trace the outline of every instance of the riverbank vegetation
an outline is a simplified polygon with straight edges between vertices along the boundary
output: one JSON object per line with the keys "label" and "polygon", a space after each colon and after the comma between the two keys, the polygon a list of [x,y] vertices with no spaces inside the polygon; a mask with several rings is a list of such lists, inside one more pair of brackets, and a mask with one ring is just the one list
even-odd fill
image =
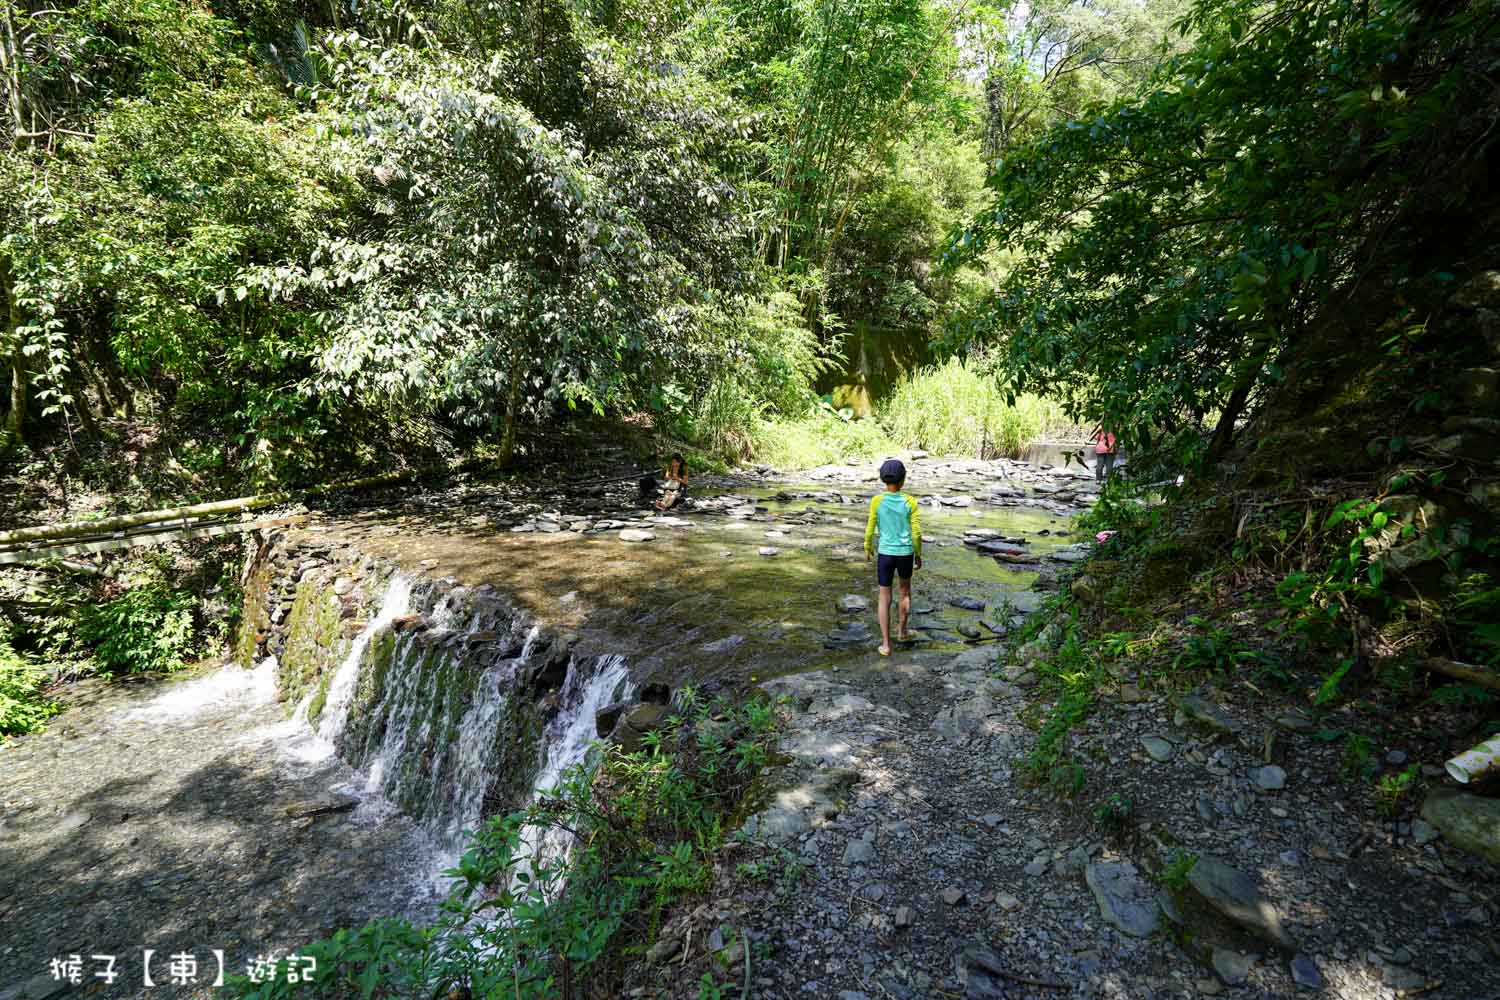
{"label": "riverbank vegetation", "polygon": [[[524,461],[532,434],[582,411],[618,417],[640,412],[722,460],[749,458],[758,420],[802,420],[817,405],[812,386],[841,356],[839,341],[856,323],[925,345],[974,313],[1012,262],[1002,253],[937,268],[950,232],[984,204],[986,162],[1100,96],[1128,92],[1145,79],[1167,39],[1172,5],[953,5],[926,0],[604,5],[299,5],[267,0],[210,8],[123,0],[58,6],[6,0],[0,186],[0,346],[8,389],[0,403],[0,462],[69,493],[112,479],[98,452],[151,452],[139,483],[159,502],[325,479],[332,474],[430,465],[463,452]],[[1061,60],[1039,54],[1061,44],[1077,51]]]}
{"label": "riverbank vegetation", "polygon": [[991,179],[996,199],[954,245],[958,259],[997,246],[1025,252],[970,336],[1002,352],[1001,371],[1015,392],[1044,385],[1069,408],[1094,414],[1124,441],[1135,471],[1183,473],[1174,483],[1116,484],[1091,516],[1091,528],[1116,532],[1015,651],[1013,669],[1036,668],[1044,681],[1034,775],[1082,781],[1085,762],[1067,760],[1068,732],[1121,689],[1255,699],[1346,746],[1359,799],[1384,818],[1414,809],[1422,777],[1367,766],[1371,742],[1425,748],[1424,759],[1441,759],[1500,729],[1500,648],[1493,623],[1500,538],[1496,310],[1500,309],[1492,90],[1473,73],[1500,53],[1500,13],[1493,4],[1331,3],[1198,5],[1184,23],[1194,43],[1162,65],[1155,87],[1139,99],[1105,103],[1011,155]]}
{"label": "riverbank vegetation", "polygon": [[[563,775],[556,787],[522,812],[492,819],[473,833],[453,875],[453,886],[435,923],[423,928],[396,917],[345,930],[298,950],[317,965],[308,980],[287,977],[301,966],[287,958],[231,983],[232,994],[250,1000],[306,996],[500,996],[520,998],[615,994],[624,964],[650,946],[665,909],[709,884],[717,858],[774,743],[778,710],[762,700],[733,705],[725,698],[704,699],[688,687],[680,691],[672,713],[634,750],[608,748]],[[748,969],[745,941],[738,952]]]}
{"label": "riverbank vegetation", "polygon": [[[1048,422],[1002,415],[978,368],[943,367],[952,332],[972,323],[1015,260],[1003,249],[940,268],[952,232],[986,204],[988,163],[1097,99],[1133,92],[1171,47],[1175,2],[963,4],[926,0],[774,0],[739,3],[338,3],[242,0],[210,7],[167,0],[0,1],[0,527],[144,510],[369,474],[485,463],[499,476],[558,475],[557,454],[602,424],[635,431],[634,463],[664,450],[687,450],[699,468],[753,461],[789,468],[910,449],[1011,452]],[[136,611],[73,630],[68,608],[118,600],[153,606],[159,596],[65,574],[71,594],[53,610],[12,614],[14,647],[60,678],[112,648],[133,661]],[[845,376],[845,339],[872,328],[939,367],[905,373],[904,388],[876,420],[844,421],[821,396]],[[0,593],[33,606],[42,583],[31,576]],[[64,656],[48,633],[95,637]],[[197,595],[200,620],[206,592],[172,576],[166,590]],[[116,581],[135,578],[135,564],[111,556]],[[967,409],[944,397],[958,379]]]}
{"label": "riverbank vegetation", "polygon": [[1080,441],[1089,429],[1067,417],[1059,403],[1029,393],[1010,399],[987,365],[954,357],[941,364],[917,369],[901,379],[869,418],[854,419],[825,404],[803,417],[762,419],[752,425],[745,451],[751,459],[782,469],[800,469],[852,459],[875,460],[896,452],[922,450],[933,454],[982,458],[1021,457],[1029,444],[1043,440]]}

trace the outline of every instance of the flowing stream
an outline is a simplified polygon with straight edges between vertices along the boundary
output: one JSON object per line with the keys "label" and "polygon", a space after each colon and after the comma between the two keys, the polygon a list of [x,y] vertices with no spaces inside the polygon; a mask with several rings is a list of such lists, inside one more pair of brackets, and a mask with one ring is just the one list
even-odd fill
{"label": "flowing stream", "polygon": [[[735,500],[718,518],[663,519],[645,545],[574,533],[538,535],[386,532],[376,522],[347,530],[345,543],[402,568],[371,583],[366,619],[331,670],[320,698],[305,689],[295,707],[275,698],[285,656],[149,684],[87,682],[69,692],[70,709],[46,734],[0,749],[0,998],[40,980],[55,957],[81,956],[81,980],[104,996],[142,996],[143,951],[195,953],[204,975],[178,984],[157,973],[151,996],[210,996],[215,951],[225,953],[228,971],[379,915],[431,916],[467,829],[548,790],[590,750],[600,708],[629,697],[640,677],[733,684],[782,672],[837,664],[850,619],[836,610],[841,595],[873,591],[859,550],[864,486],[838,493],[818,492]],[[933,648],[962,648],[956,629],[1001,628],[1032,601],[1026,567],[1006,566],[975,552],[974,535],[1023,537],[1041,557],[1066,545],[1063,509],[945,502],[922,514],[930,545],[918,595]],[[562,652],[485,585],[500,580],[552,630],[576,629],[584,640]],[[116,983],[96,978],[95,954],[116,956]],[[566,844],[531,831],[526,841],[539,852],[562,850]],[[990,611],[965,611],[958,595],[977,595]],[[967,490],[977,494],[997,477],[977,473]]]}

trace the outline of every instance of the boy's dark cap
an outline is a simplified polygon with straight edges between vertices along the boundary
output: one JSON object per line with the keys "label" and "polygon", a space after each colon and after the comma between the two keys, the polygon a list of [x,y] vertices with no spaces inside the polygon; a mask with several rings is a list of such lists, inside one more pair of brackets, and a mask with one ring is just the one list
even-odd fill
{"label": "boy's dark cap", "polygon": [[897,459],[888,459],[880,466],[879,475],[882,482],[891,483],[898,483],[904,481],[907,473],[903,463]]}

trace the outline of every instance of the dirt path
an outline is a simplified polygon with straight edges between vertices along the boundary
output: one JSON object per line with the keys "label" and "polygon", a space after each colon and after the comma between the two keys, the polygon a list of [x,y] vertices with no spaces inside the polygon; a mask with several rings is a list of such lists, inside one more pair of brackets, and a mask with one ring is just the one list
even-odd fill
{"label": "dirt path", "polygon": [[[1134,803],[1130,820],[1117,829],[1099,821],[1089,797],[1026,782],[1021,765],[1036,736],[1023,721],[1028,692],[989,675],[994,655],[977,650],[957,656],[927,653],[865,658],[840,670],[785,677],[767,687],[789,697],[794,716],[782,747],[791,759],[781,793],[751,822],[752,838],[724,860],[712,901],[669,922],[635,996],[698,996],[703,973],[737,997],[746,979],[741,933],[751,941],[750,996],[773,998],[1079,997],[1142,998],[1199,996],[1383,998],[1418,995],[1479,1000],[1500,995],[1493,969],[1494,870],[1433,839],[1430,828],[1382,839],[1348,814],[1331,783],[1294,768],[1281,791],[1254,791],[1259,761],[1243,744],[1203,731],[1165,699],[1109,703],[1072,736],[1074,754],[1091,758],[1090,793],[1118,791]],[[1174,847],[1199,858],[1192,880],[1170,898],[1155,875]],[[1192,887],[1218,875],[1222,909],[1242,908],[1229,920]],[[1171,745],[1171,760],[1154,761],[1139,738],[1154,733]]]}

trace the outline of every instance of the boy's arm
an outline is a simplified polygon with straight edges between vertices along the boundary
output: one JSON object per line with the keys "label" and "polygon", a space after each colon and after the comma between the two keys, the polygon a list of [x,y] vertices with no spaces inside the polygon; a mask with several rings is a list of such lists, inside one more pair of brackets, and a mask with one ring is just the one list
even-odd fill
{"label": "boy's arm", "polygon": [[877,523],[877,510],[881,498],[878,494],[871,500],[864,538],[864,548],[867,559],[872,554]]}
{"label": "boy's arm", "polygon": [[917,501],[911,495],[906,496],[909,506],[909,520],[914,556],[920,558],[922,554],[922,542],[919,509]]}

